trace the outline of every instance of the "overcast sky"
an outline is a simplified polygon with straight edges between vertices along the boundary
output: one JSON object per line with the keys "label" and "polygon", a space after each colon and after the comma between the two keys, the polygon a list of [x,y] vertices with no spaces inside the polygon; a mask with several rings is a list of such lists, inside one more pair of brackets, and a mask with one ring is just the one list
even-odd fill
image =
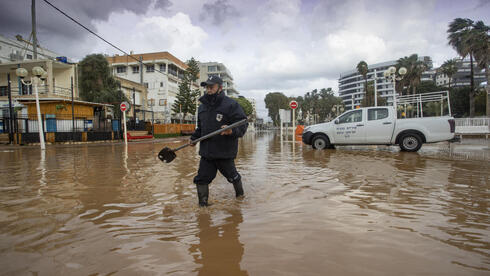
{"label": "overcast sky", "polygon": [[[455,57],[456,53],[447,43],[447,25],[455,17],[465,17],[490,23],[490,0],[412,0],[408,1],[340,0],[205,0],[48,0],[53,4],[122,49],[139,53],[145,52],[168,51],[183,61],[193,57],[200,61],[216,61],[224,63],[233,74],[236,87],[244,97],[252,97],[257,100],[259,116],[267,115],[263,101],[265,93],[279,91],[289,95],[299,96],[313,89],[330,87],[337,91],[339,73],[354,69],[359,60],[364,60],[369,64],[392,60],[414,53],[431,56],[436,67],[445,60]],[[38,39],[40,44],[56,52],[77,60],[91,53],[103,53],[112,55],[118,52],[65,17],[41,0],[37,0]],[[28,37],[31,31],[30,0],[0,0],[0,10],[4,11],[0,19],[0,34],[11,38],[18,34]]]}

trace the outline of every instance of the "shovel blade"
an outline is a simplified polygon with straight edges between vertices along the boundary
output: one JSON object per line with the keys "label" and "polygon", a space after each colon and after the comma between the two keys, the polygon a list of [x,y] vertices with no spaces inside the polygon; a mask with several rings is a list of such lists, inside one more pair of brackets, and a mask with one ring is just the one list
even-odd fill
{"label": "shovel blade", "polygon": [[175,152],[171,149],[167,147],[165,147],[159,152],[158,157],[162,162],[169,163],[173,161],[176,157],[176,156]]}

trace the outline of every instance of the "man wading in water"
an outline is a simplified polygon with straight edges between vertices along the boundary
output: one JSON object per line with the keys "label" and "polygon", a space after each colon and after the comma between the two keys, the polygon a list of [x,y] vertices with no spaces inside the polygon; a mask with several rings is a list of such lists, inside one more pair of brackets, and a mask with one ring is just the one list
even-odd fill
{"label": "man wading in water", "polygon": [[[208,206],[209,187],[208,186],[216,176],[217,170],[234,186],[236,197],[240,197],[244,194],[240,175],[237,171],[234,162],[238,149],[238,138],[243,136],[247,130],[248,124],[243,125],[223,132],[221,134],[200,142],[200,148],[199,153],[201,157],[197,176],[194,179],[197,189],[198,198],[200,206]],[[201,103],[198,109],[198,126],[191,137],[191,141],[226,126],[247,118],[240,105],[234,100],[226,96],[222,90],[222,79],[217,76],[210,76],[207,81],[201,83],[201,86],[206,87],[206,94],[199,99]]]}

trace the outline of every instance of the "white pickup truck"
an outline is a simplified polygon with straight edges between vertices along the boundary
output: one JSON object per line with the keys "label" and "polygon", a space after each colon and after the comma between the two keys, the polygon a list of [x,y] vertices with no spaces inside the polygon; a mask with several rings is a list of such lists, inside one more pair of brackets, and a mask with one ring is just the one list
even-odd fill
{"label": "white pickup truck", "polygon": [[313,125],[306,127],[303,132],[302,137],[303,142],[317,149],[333,148],[334,145],[399,145],[402,151],[407,151],[414,152],[419,150],[423,143],[431,143],[450,140],[454,138],[455,126],[454,118],[449,116],[416,118],[404,119],[397,119],[392,106],[362,108],[348,111],[344,113],[330,122]]}

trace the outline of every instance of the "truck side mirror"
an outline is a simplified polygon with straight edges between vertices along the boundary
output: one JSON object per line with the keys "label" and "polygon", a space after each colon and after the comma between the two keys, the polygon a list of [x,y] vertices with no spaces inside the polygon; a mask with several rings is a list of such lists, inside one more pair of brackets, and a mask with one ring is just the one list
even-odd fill
{"label": "truck side mirror", "polygon": [[334,121],[334,124],[339,124],[339,120],[338,119]]}

